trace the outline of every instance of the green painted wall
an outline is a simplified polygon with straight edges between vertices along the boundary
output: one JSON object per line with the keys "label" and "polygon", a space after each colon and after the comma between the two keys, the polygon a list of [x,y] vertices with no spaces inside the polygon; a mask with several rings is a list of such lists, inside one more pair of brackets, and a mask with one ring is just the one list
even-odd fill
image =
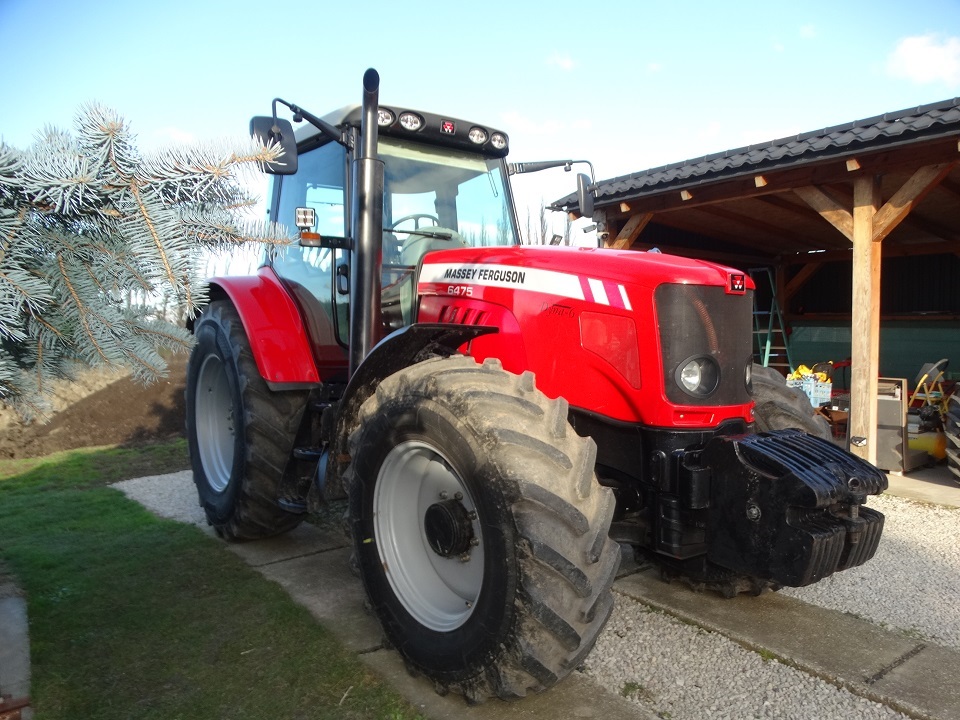
{"label": "green painted wall", "polygon": [[[955,379],[960,379],[960,322],[954,321],[894,321],[881,323],[879,367],[881,377],[907,377],[911,386],[922,365],[945,358],[951,359],[948,374],[952,372]],[[807,322],[794,319],[791,323],[790,352],[794,365],[804,364],[808,366],[828,360],[843,361],[849,359],[851,352],[851,330],[849,322]],[[834,377],[834,382],[849,385],[849,372]]]}

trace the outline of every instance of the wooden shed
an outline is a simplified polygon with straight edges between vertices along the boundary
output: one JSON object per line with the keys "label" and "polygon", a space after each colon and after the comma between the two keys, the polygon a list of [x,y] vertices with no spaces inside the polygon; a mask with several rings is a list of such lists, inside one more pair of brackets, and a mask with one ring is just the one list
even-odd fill
{"label": "wooden shed", "polygon": [[[773,279],[770,290],[793,336],[793,346],[807,341],[809,351],[834,354],[817,360],[846,360],[842,355],[849,348],[851,409],[849,433],[867,439],[865,446],[851,449],[867,459],[876,460],[877,388],[883,342],[884,373],[912,378],[922,363],[954,355],[954,367],[960,368],[960,97],[596,182],[595,220],[602,243],[609,247],[660,251],[718,261],[743,269],[764,268],[764,275]],[[575,194],[554,202],[553,208],[579,213]]]}

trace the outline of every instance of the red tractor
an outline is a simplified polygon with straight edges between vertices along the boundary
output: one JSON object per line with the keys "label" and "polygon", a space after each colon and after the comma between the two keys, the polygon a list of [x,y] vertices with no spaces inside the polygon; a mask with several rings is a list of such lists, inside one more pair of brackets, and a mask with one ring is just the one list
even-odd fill
{"label": "red tractor", "polygon": [[[276,99],[272,117],[253,118],[252,133],[269,142],[280,143],[286,154],[265,170],[277,176],[270,199],[270,219],[301,228],[300,244],[273,252],[255,277],[224,277],[211,280],[208,306],[193,324],[197,342],[188,367],[187,430],[198,495],[211,525],[228,541],[275,535],[295,527],[317,503],[346,495],[357,566],[374,612],[408,667],[473,700],[520,697],[553,685],[583,661],[612,610],[611,590],[624,543],[667,573],[727,594],[807,584],[870,559],[878,545],[884,517],[863,504],[887,479],[878,470],[826,441],[795,430],[756,433],[751,395],[753,283],[746,274],[725,266],[651,252],[520,246],[507,166],[508,136],[487,126],[379,104],[377,73],[364,75],[364,105],[322,118]],[[296,134],[275,106],[287,106],[307,126]],[[588,182],[580,181],[580,205],[587,215],[592,201]]]}

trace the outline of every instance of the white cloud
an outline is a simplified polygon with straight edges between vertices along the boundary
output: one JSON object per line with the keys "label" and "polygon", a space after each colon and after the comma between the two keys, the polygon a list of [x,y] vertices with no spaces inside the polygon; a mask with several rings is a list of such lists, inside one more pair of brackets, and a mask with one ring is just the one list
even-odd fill
{"label": "white cloud", "polygon": [[934,34],[902,38],[887,60],[887,73],[893,77],[906,79],[916,83],[924,84],[940,82],[952,87],[960,86],[960,37],[944,37]]}
{"label": "white cloud", "polygon": [[801,38],[808,39],[812,39],[816,37],[816,30],[815,26],[811,24],[807,24],[800,27],[799,34]]}
{"label": "white cloud", "polygon": [[575,66],[573,59],[566,55],[555,52],[547,58],[547,65],[557,67],[564,71],[571,71]]}
{"label": "white cloud", "polygon": [[659,73],[663,68],[662,64],[658,62],[651,62],[647,64],[646,69],[648,73]]}

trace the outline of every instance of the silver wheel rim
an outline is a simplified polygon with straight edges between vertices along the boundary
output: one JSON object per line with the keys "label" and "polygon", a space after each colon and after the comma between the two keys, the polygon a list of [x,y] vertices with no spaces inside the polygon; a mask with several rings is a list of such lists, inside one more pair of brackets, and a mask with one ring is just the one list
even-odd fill
{"label": "silver wheel rim", "polygon": [[462,557],[445,557],[435,552],[429,543],[424,525],[427,508],[441,500],[460,496],[460,501],[468,512],[476,513],[476,506],[466,486],[446,458],[434,448],[422,442],[406,442],[398,445],[389,452],[380,469],[373,498],[373,517],[375,537],[381,562],[392,590],[409,614],[423,626],[438,632],[451,631],[463,625],[471,615],[482,588],[484,557],[480,524],[476,517],[472,520],[473,536],[479,542]]}
{"label": "silver wheel rim", "polygon": [[220,358],[211,354],[204,359],[199,372],[195,400],[195,416],[198,451],[207,482],[214,492],[221,493],[226,489],[232,473],[235,445],[234,412],[232,397],[225,368]]}

